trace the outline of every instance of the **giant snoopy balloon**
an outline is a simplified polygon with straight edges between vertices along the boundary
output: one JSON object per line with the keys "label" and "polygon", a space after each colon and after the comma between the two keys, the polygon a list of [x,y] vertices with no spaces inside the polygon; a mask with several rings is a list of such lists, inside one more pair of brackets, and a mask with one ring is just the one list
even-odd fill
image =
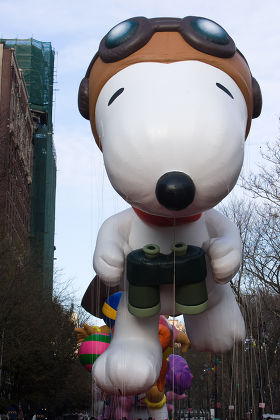
{"label": "giant snoopy balloon", "polygon": [[244,322],[229,283],[239,268],[241,257],[241,243],[237,227],[214,208],[229,193],[236,183],[243,163],[244,143],[250,129],[251,120],[260,115],[262,102],[259,85],[252,76],[246,61],[227,32],[214,21],[201,17],[188,16],[184,18],[156,18],[134,17],[118,24],[103,38],[80,86],[78,102],[81,114],[90,121],[95,140],[102,151],[108,176],[114,188],[132,207],[109,218],[100,228],[94,254],[94,268],[101,284],[109,290],[117,286],[124,292],[119,304],[114,335],[109,347],[97,360],[93,367],[93,376],[97,385],[107,393],[134,394],[145,391],[156,382],[161,368],[162,352],[158,337],[158,314],[184,314],[187,333],[194,348],[201,351],[223,352],[229,350],[235,341],[242,340],[245,334]]}

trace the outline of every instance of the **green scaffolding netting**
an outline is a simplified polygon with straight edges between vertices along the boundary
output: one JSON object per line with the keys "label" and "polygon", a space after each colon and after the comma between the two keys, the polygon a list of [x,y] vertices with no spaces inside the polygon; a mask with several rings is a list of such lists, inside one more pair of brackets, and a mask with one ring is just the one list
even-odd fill
{"label": "green scaffolding netting", "polygon": [[6,48],[14,48],[17,61],[20,69],[22,69],[27,89],[29,95],[30,109],[47,112],[51,122],[52,118],[53,85],[54,63],[54,50],[53,50],[50,42],[42,42],[32,38],[28,39],[0,39],[0,42],[3,42]]}
{"label": "green scaffolding netting", "polygon": [[48,133],[47,127],[40,127],[36,132],[34,136],[34,161],[33,172],[32,195],[31,239],[31,243],[33,251],[39,263],[43,268],[43,287],[46,289],[52,289],[54,246],[55,207],[56,173],[56,164],[53,154],[52,135]]}

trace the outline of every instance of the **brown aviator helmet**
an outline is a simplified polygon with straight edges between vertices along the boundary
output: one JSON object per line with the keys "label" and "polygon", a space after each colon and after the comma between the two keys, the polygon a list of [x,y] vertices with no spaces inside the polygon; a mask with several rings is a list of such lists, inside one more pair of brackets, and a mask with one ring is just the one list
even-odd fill
{"label": "brown aviator helmet", "polygon": [[178,18],[156,18],[148,19],[144,17],[135,17],[124,21],[113,27],[101,41],[98,52],[94,56],[80,85],[78,97],[78,106],[81,114],[85,119],[90,119],[93,133],[98,146],[101,147],[95,124],[95,105],[101,89],[112,76],[130,65],[142,62],[153,62],[170,63],[180,61],[195,60],[203,62],[218,68],[228,74],[238,85],[245,99],[248,111],[248,118],[246,132],[246,138],[249,132],[252,118],[256,118],[260,115],[262,106],[262,96],[258,82],[253,78],[246,60],[239,50],[237,49],[233,40],[223,28],[214,21],[201,17],[189,16],[182,19]]}

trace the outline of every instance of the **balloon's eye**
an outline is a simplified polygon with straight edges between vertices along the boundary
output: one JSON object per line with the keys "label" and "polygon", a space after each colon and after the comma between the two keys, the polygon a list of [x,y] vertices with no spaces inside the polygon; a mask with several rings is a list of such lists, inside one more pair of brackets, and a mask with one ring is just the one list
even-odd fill
{"label": "balloon's eye", "polygon": [[233,99],[234,99],[234,98],[231,92],[223,85],[217,82],[216,85],[218,88],[219,88]]}
{"label": "balloon's eye", "polygon": [[121,88],[117,90],[112,96],[108,102],[108,106],[110,106],[115,100],[124,90],[124,88]]}
{"label": "balloon's eye", "polygon": [[205,39],[216,44],[227,45],[229,42],[229,38],[227,32],[219,25],[215,22],[205,18],[198,17],[198,18],[192,20],[191,25],[195,32]]}
{"label": "balloon's eye", "polygon": [[106,37],[106,39],[105,44],[107,48],[111,49],[116,47],[122,44],[128,40],[134,35],[137,30],[139,23],[135,20],[128,20],[123,22],[122,22],[110,30]]}

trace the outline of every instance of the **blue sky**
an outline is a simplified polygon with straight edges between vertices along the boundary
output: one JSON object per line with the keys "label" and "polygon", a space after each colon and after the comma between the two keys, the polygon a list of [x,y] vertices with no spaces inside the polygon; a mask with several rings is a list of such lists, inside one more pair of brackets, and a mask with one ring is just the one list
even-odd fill
{"label": "blue sky", "polygon": [[56,267],[64,272],[60,280],[71,279],[73,294],[80,299],[94,275],[92,267],[92,257],[98,230],[103,220],[127,206],[113,190],[108,181],[102,159],[102,154],[95,145],[90,129],[89,123],[80,116],[77,109],[77,92],[79,84],[92,57],[98,48],[100,40],[115,24],[129,17],[142,15],[147,17],[166,16],[183,17],[189,15],[203,16],[214,20],[225,28],[247,59],[253,74],[261,86],[264,104],[262,116],[253,122],[252,130],[246,143],[246,154],[244,170],[249,171],[255,168],[259,149],[265,142],[274,140],[279,134],[280,56],[280,33],[279,29],[280,13],[279,0],[210,0],[79,0],[51,0],[39,3],[33,0],[0,0],[0,36],[4,38],[28,38],[32,37],[41,41],[50,41],[56,52],[56,67],[57,79],[54,108],[54,138],[57,154],[56,232],[55,238],[56,252]]}

